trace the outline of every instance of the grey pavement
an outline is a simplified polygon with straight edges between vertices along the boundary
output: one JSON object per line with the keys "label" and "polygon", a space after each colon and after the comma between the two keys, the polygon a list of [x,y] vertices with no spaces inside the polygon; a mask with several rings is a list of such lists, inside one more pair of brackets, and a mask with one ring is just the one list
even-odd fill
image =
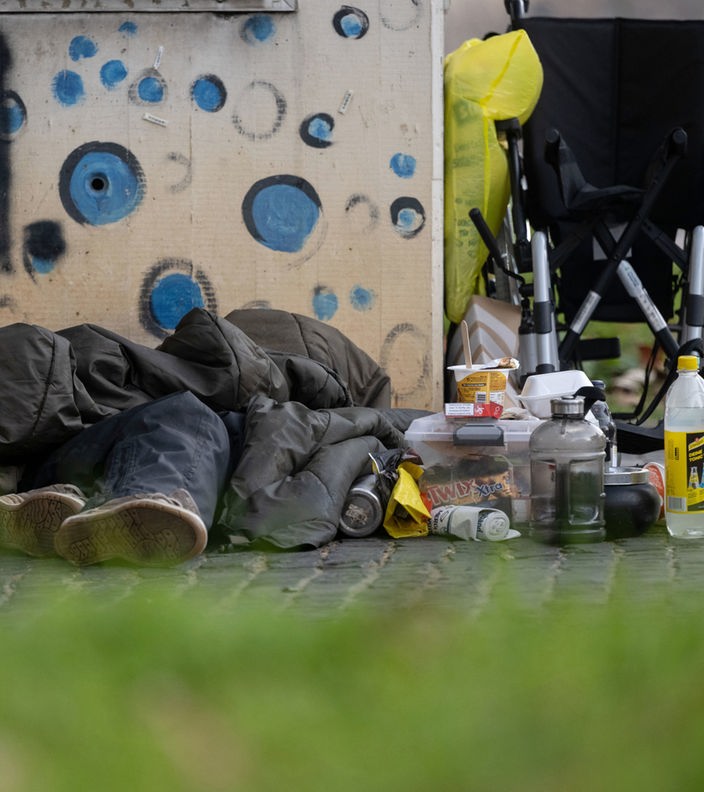
{"label": "grey pavement", "polygon": [[696,596],[704,587],[704,541],[671,539],[660,522],[640,537],[561,548],[540,544],[525,536],[504,542],[469,542],[434,536],[400,540],[384,536],[337,540],[320,549],[300,552],[211,552],[180,566],[167,569],[139,568],[110,564],[77,568],[60,559],[34,559],[7,551],[0,555],[0,615],[20,611],[28,613],[77,592],[93,594],[102,602],[120,601],[146,593],[155,587],[179,597],[199,593],[223,612],[261,605],[279,611],[291,611],[317,617],[331,617],[355,606],[410,607],[439,602],[472,614],[481,612],[492,600],[510,593],[531,611],[576,598],[599,605],[621,600],[645,606],[651,602],[690,593]]}

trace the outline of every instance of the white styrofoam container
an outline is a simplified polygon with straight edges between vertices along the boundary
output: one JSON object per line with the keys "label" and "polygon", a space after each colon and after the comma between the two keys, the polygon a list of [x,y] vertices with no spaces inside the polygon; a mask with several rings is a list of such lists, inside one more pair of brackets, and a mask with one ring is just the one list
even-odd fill
{"label": "white styrofoam container", "polygon": [[586,373],[580,370],[570,370],[540,374],[535,374],[528,377],[518,398],[523,405],[530,413],[538,418],[551,418],[551,400],[563,396],[570,396],[583,387],[589,387],[592,383]]}

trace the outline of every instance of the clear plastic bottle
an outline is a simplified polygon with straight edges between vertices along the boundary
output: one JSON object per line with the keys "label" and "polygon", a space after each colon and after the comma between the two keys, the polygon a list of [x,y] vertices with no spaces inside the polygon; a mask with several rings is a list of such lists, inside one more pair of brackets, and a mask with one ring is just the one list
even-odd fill
{"label": "clear plastic bottle", "polygon": [[552,417],[534,430],[529,441],[531,476],[531,502],[530,535],[537,540],[555,544],[599,541],[605,538],[604,502],[605,498],[604,479],[606,437],[599,427],[584,419],[584,400],[581,396],[556,398],[551,400]]}
{"label": "clear plastic bottle", "polygon": [[704,380],[699,374],[699,358],[692,355],[681,355],[677,363],[677,377],[666,394],[664,421],[665,451],[665,520],[670,535],[682,538],[704,538],[704,490],[701,486],[704,443]]}

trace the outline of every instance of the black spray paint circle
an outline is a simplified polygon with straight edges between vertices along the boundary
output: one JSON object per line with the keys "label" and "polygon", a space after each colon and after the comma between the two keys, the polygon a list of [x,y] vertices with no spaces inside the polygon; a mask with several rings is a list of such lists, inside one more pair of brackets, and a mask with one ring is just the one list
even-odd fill
{"label": "black spray paint circle", "polygon": [[409,196],[402,196],[393,201],[390,208],[391,221],[394,227],[402,238],[413,238],[421,231],[425,223],[425,211],[422,205],[416,198]]}
{"label": "black spray paint circle", "polygon": [[34,281],[36,274],[47,274],[53,270],[59,258],[63,256],[66,251],[66,245],[61,224],[50,220],[41,220],[29,224],[24,228],[23,239],[23,263],[26,271]]}
{"label": "black spray paint circle", "polygon": [[300,125],[299,132],[301,138],[305,144],[315,148],[326,148],[332,145],[331,135],[335,125],[334,118],[329,114],[321,112],[307,116]]}
{"label": "black spray paint circle", "polygon": [[119,221],[133,212],[141,202],[145,192],[145,178],[140,163],[131,151],[118,144],[110,142],[91,141],[76,148],[65,160],[59,173],[59,192],[62,203],[68,215],[78,223],[93,225],[103,225]]}
{"label": "black spray paint circle", "polygon": [[26,107],[21,97],[14,91],[10,90],[0,91],[0,140],[10,141],[16,137],[26,125],[27,117],[27,112]]}
{"label": "black spray paint circle", "polygon": [[343,38],[352,39],[361,39],[367,32],[369,28],[369,19],[366,13],[360,9],[355,7],[344,5],[335,13],[332,22],[334,30]]}
{"label": "black spray paint circle", "polygon": [[156,105],[161,103],[166,100],[168,93],[168,88],[165,80],[158,70],[152,67],[149,67],[141,72],[130,86],[128,90],[128,97],[132,103],[142,105]]}
{"label": "black spray paint circle", "polygon": [[169,184],[168,188],[171,193],[178,193],[187,189],[192,184],[192,164],[190,159],[180,152],[172,151],[167,154],[166,158],[169,163],[174,163],[175,166],[182,171],[182,176],[179,180]]}
{"label": "black spray paint circle", "polygon": [[[391,375],[392,382],[397,383],[407,380],[407,385],[403,388],[394,385],[395,397],[406,399],[418,396],[423,390],[430,376],[431,370],[430,360],[427,351],[428,345],[426,336],[413,323],[401,323],[394,326],[387,334],[382,345],[379,361],[381,367]],[[406,376],[410,371],[410,377]],[[413,364],[409,365],[412,360]]]}
{"label": "black spray paint circle", "polygon": [[397,32],[408,30],[419,25],[422,13],[424,12],[423,3],[418,0],[406,0],[407,4],[405,9],[401,3],[393,4],[389,7],[385,7],[381,16],[381,21],[383,26],[388,29]]}
{"label": "black spray paint circle", "polygon": [[227,90],[222,80],[214,74],[203,74],[196,78],[191,85],[191,97],[194,103],[202,110],[212,113],[217,112],[224,106],[227,96]]}
{"label": "black spray paint circle", "polygon": [[242,202],[242,213],[245,224],[252,237],[261,244],[275,251],[291,253],[301,250],[319,221],[322,206],[319,196],[310,183],[298,176],[284,174],[265,178],[257,182],[249,189]]}
{"label": "black spray paint circle", "polygon": [[[253,141],[270,139],[278,132],[282,125],[287,112],[287,103],[285,98],[277,88],[272,83],[262,80],[255,80],[248,84],[236,102],[237,108],[233,114],[232,121],[237,131],[246,138]],[[257,94],[273,101],[273,112],[269,126],[261,130],[255,127],[261,118],[262,112],[256,112],[253,119],[244,118],[256,105]]]}
{"label": "black spray paint circle", "polygon": [[169,258],[160,260],[148,270],[143,279],[139,297],[139,316],[142,327],[152,335],[158,338],[164,338],[173,330],[179,319],[194,307],[202,307],[217,315],[218,309],[215,291],[205,272],[198,268],[189,259]]}
{"label": "black spray paint circle", "polygon": [[345,205],[345,211],[349,216],[353,216],[358,207],[366,208],[367,217],[368,217],[367,223],[363,226],[363,230],[370,230],[378,225],[380,214],[378,206],[366,195],[359,193],[351,195]]}

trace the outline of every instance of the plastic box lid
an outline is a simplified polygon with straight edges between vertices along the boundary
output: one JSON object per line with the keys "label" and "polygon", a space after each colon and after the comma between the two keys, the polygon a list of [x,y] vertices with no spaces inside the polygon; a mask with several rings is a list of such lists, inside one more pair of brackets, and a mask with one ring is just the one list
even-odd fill
{"label": "plastic box lid", "polygon": [[518,420],[508,419],[481,419],[459,420],[448,419],[442,412],[414,419],[405,434],[406,441],[411,445],[415,443],[444,443],[456,446],[496,447],[501,446],[509,448],[515,445],[527,445],[534,429],[543,422],[536,418]]}

